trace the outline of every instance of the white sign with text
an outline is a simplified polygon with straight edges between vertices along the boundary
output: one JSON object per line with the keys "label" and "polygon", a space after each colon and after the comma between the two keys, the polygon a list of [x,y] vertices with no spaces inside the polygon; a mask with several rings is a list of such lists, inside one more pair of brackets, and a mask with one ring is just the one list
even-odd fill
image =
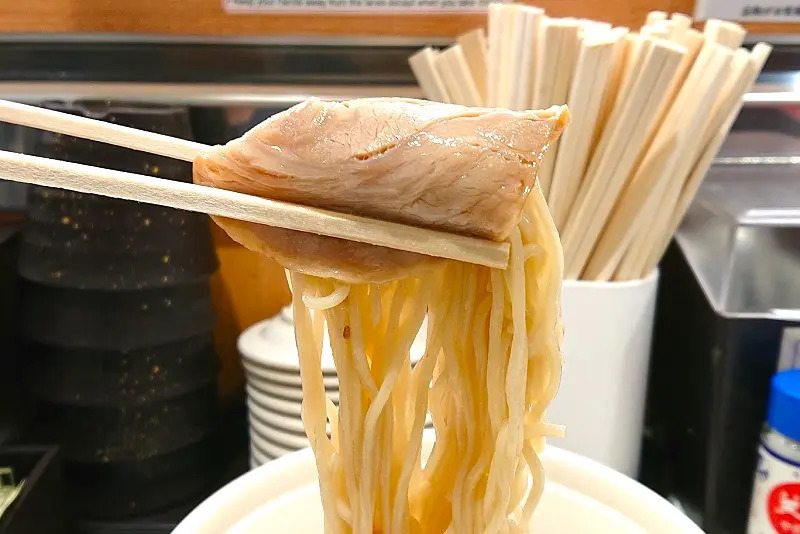
{"label": "white sign with text", "polygon": [[223,0],[223,6],[228,13],[289,12],[317,12],[321,13],[330,12],[363,12],[367,13],[386,12],[406,12],[410,13],[431,12],[479,12],[487,10],[489,4],[496,0]]}
{"label": "white sign with text", "polygon": [[703,20],[711,18],[722,19],[743,22],[800,22],[800,0],[698,0],[696,6],[695,17]]}

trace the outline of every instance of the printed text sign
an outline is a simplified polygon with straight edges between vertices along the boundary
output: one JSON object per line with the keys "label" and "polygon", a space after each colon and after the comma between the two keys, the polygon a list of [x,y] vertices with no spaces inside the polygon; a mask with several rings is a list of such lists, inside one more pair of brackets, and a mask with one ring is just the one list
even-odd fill
{"label": "printed text sign", "polygon": [[698,0],[695,14],[697,18],[702,19],[714,18],[744,22],[795,22],[800,21],[800,0]]}
{"label": "printed text sign", "polygon": [[383,11],[390,12],[424,13],[429,12],[478,12],[485,11],[493,0],[223,0],[223,6],[228,13],[267,12],[307,12],[326,13],[349,12],[379,13]]}

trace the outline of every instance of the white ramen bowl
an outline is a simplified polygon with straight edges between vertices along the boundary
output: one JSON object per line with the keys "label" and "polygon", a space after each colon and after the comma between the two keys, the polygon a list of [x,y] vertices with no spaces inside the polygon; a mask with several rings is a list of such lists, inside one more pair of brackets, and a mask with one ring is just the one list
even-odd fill
{"label": "white ramen bowl", "polygon": [[[668,502],[644,486],[620,473],[587,458],[549,446],[541,458],[549,479],[542,500],[534,515],[531,534],[703,534],[701,529]],[[273,461],[236,479],[205,500],[178,525],[172,534],[260,534],[268,530],[272,534],[322,534],[322,516],[314,458],[310,450],[305,449]],[[433,444],[433,432],[425,432],[424,453],[428,454]]]}

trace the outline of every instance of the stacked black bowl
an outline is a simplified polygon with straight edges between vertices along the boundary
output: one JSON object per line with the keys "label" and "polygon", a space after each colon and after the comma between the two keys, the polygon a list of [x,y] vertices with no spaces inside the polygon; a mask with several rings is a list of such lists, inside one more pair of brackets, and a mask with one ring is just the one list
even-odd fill
{"label": "stacked black bowl", "polygon": [[15,226],[3,224],[0,218],[0,447],[7,440],[14,437],[24,418],[25,411],[19,390],[18,369],[15,341],[15,316],[17,308],[16,300],[18,281],[16,269],[18,245],[18,230]]}
{"label": "stacked black bowl", "polygon": [[[116,519],[150,514],[202,495],[216,480],[215,459],[219,442],[218,360],[212,346],[213,309],[208,280],[217,266],[205,215],[61,190],[38,187],[31,189],[29,219],[22,236],[18,274],[22,277],[20,327],[25,343],[28,382],[34,401],[34,428],[38,438],[61,445],[67,482],[79,516],[88,519]],[[42,156],[190,182],[191,164],[56,134],[44,133],[37,137],[36,152]],[[186,109],[81,103],[53,108],[187,139],[192,134]]]}

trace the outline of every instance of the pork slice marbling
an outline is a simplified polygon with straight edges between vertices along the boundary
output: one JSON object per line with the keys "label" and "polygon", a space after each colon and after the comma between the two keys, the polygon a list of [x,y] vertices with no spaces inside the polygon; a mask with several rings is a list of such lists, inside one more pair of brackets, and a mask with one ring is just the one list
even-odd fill
{"label": "pork slice marbling", "polygon": [[[310,99],[268,119],[239,138],[198,157],[194,165],[194,183],[232,190],[257,196],[494,240],[503,241],[515,226],[528,193],[535,187],[538,166],[548,146],[556,140],[569,119],[566,107],[554,107],[548,110],[517,112],[507,110],[474,108],[409,99],[380,98],[335,102]],[[437,262],[436,258],[322,236],[218,218],[214,219],[239,243],[273,257],[289,269],[351,282],[384,281],[424,269]]]}

